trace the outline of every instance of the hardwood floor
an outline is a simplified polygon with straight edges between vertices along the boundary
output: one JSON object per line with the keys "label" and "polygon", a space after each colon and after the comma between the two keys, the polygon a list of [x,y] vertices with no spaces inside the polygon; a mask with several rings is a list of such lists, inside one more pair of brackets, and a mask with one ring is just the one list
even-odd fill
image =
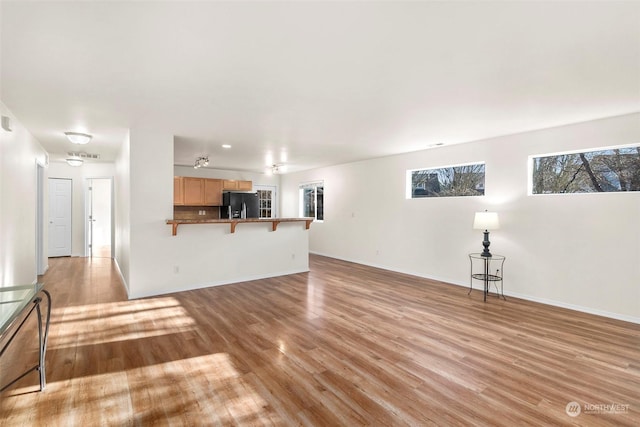
{"label": "hardwood floor", "polygon": [[[309,273],[128,301],[110,258],[51,258],[50,269],[43,279],[54,300],[47,363],[47,390],[36,393],[37,374],[33,373],[0,396],[0,424],[14,426],[41,425],[78,426],[101,425],[292,425],[338,426],[435,425],[587,425],[636,426],[640,424],[640,326],[510,298],[506,302],[493,297],[483,304],[481,292],[455,286],[312,255]],[[17,355],[15,347],[27,345],[27,333],[2,360],[2,378],[35,361],[35,348]],[[583,412],[576,417],[567,416],[566,406],[575,400]]]}

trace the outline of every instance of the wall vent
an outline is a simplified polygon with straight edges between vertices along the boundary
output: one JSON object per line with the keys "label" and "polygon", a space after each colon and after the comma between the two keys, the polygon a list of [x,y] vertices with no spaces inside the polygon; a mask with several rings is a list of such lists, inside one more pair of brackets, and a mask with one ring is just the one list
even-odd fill
{"label": "wall vent", "polygon": [[84,152],[68,152],[67,154],[70,156],[85,159],[99,159],[101,155],[97,154],[92,154]]}

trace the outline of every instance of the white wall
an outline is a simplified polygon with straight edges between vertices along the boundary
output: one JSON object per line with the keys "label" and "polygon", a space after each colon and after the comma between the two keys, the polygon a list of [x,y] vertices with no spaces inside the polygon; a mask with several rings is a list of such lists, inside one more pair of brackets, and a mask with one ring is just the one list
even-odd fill
{"label": "white wall", "polygon": [[114,177],[115,171],[115,165],[112,163],[91,163],[87,161],[81,167],[74,167],[70,166],[65,162],[51,162],[49,166],[48,173],[48,178],[60,178],[72,180],[72,256],[86,256],[85,252],[86,214],[85,210],[86,206],[86,178],[110,178]]}
{"label": "white wall", "polygon": [[[152,127],[137,126],[130,130],[130,216],[129,297],[134,298],[222,284],[308,271],[308,233],[303,222],[280,224],[276,232],[270,231],[270,224],[238,224],[235,234],[231,234],[228,225],[181,225],[176,236],[171,236],[171,226],[166,224],[166,220],[173,217],[173,136],[158,132]],[[150,151],[154,153],[154,162],[147,162]],[[247,174],[236,178],[251,179]]]}
{"label": "white wall", "polygon": [[[468,253],[481,251],[482,232],[471,229],[474,212],[488,209],[500,213],[501,229],[491,233],[491,251],[505,255],[505,294],[586,311],[640,323],[640,193],[620,193],[528,196],[527,192],[528,156],[577,149],[587,150],[612,145],[640,143],[640,113],[620,117],[514,135],[285,175],[281,178],[283,216],[298,215],[298,183],[319,180],[325,181],[325,222],[312,224],[310,232],[310,251],[334,257],[468,286],[469,266]],[[486,195],[482,197],[432,198],[406,200],[406,170],[486,161]]]}
{"label": "white wall", "polygon": [[[36,281],[36,213],[37,175],[36,162],[46,163],[46,153],[35,138],[27,131],[2,102],[0,102],[0,114],[11,118],[13,131],[8,133],[0,128],[0,286],[8,286],[20,284],[30,284]],[[44,243],[46,249],[46,237]],[[45,214],[47,208],[45,203]]]}

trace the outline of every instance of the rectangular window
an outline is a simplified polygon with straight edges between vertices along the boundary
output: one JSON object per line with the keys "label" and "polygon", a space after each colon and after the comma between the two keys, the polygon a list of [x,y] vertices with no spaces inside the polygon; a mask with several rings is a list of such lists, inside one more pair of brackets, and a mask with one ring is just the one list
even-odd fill
{"label": "rectangular window", "polygon": [[271,218],[275,217],[274,212],[275,214],[274,197],[275,193],[274,189],[263,186],[259,189],[257,191],[259,202],[259,218]]}
{"label": "rectangular window", "polygon": [[319,221],[323,221],[324,217],[323,209],[324,201],[324,187],[323,182],[316,182],[300,185],[299,189],[300,195],[300,215],[303,217],[312,217]]}
{"label": "rectangular window", "polygon": [[411,170],[407,171],[407,198],[441,197],[464,196],[480,196],[484,195],[485,187],[485,163],[475,163],[473,164],[461,165],[427,169]]}
{"label": "rectangular window", "polygon": [[532,157],[531,194],[552,194],[575,193],[606,192],[640,191],[640,145],[615,148],[608,148],[592,151],[560,154]]}

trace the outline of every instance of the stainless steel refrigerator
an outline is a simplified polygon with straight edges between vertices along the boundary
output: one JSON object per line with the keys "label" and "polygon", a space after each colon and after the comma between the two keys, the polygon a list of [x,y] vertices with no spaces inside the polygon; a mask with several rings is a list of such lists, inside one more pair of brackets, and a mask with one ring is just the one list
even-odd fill
{"label": "stainless steel refrigerator", "polygon": [[223,195],[223,206],[220,211],[220,218],[259,218],[259,201],[257,193],[225,192]]}

